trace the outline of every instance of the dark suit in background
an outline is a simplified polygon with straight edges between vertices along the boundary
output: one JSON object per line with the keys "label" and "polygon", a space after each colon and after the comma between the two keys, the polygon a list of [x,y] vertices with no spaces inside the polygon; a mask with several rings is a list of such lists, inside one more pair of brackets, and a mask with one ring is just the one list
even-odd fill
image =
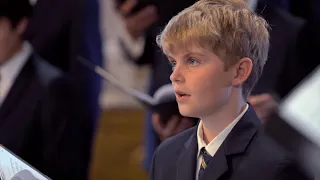
{"label": "dark suit in background", "polygon": [[61,72],[38,57],[33,53],[23,67],[0,108],[0,143],[39,170],[51,178],[56,180],[63,179],[87,179],[87,175],[91,151],[92,126],[88,116],[85,111],[83,102],[67,78],[63,76]]}
{"label": "dark suit in background", "polygon": [[298,62],[302,60],[297,58],[298,50],[297,46],[300,39],[301,32],[304,26],[304,21],[301,19],[293,16],[286,11],[283,10],[274,6],[259,3],[257,9],[257,13],[266,19],[269,24],[271,28],[270,35],[270,48],[267,61],[264,67],[263,73],[255,87],[252,93],[253,95],[257,94],[268,93],[277,94],[281,98],[285,96],[299,81],[297,74],[297,72],[299,69]]}
{"label": "dark suit in background", "polygon": [[279,8],[286,10],[288,10],[290,7],[290,1],[292,0],[276,0],[278,1],[270,0],[259,0],[260,3],[267,4],[269,6],[271,6]]}
{"label": "dark suit in background", "polygon": [[320,47],[320,2],[319,0],[291,0],[290,3],[291,12],[295,15],[301,17],[306,20],[306,25],[303,29],[301,35],[300,40],[298,43],[298,57],[300,60],[298,66],[299,68],[297,74],[301,81],[305,77],[320,64],[320,59],[318,58],[318,54]]}
{"label": "dark suit in background", "polygon": [[82,98],[86,101],[87,108],[86,109],[91,115],[90,117],[94,125],[99,115],[98,97],[100,92],[100,77],[83,66],[78,60],[79,55],[98,65],[102,65],[101,40],[99,30],[99,10],[97,0],[38,0],[38,1],[34,8],[34,12],[25,35],[26,39],[31,42],[36,51],[46,60],[50,63],[67,73],[74,86],[77,91],[82,94]]}
{"label": "dark suit in background", "polygon": [[[245,114],[235,126],[208,164],[205,170],[201,180],[290,180],[304,180],[308,179],[304,174],[302,170],[297,166],[288,153],[267,137],[253,109],[249,108]],[[164,141],[156,150],[154,156],[153,163],[150,169],[149,180],[195,180],[196,172],[198,145],[197,140],[197,126],[168,139]]]}
{"label": "dark suit in background", "polygon": [[76,0],[78,1],[70,0],[38,0],[33,10],[33,15],[30,20],[25,36],[27,40],[31,43],[37,52],[47,61],[64,71],[69,71],[72,62],[83,47],[83,38],[80,36],[83,34],[84,0]]}
{"label": "dark suit in background", "polygon": [[[297,68],[296,47],[299,34],[303,26],[302,20],[294,17],[287,12],[276,7],[276,6],[259,3],[256,11],[265,18],[269,22],[272,29],[270,35],[271,37],[269,57],[262,76],[253,91],[253,94],[270,93],[277,95],[275,96],[283,97],[297,84],[299,79],[296,75]],[[149,94],[153,95],[158,88],[165,84],[171,83],[169,77],[172,72],[171,67],[166,57],[157,46],[155,41],[157,36],[166,24],[163,22],[168,22],[172,16],[176,15],[178,12],[191,5],[196,1],[192,0],[189,0],[187,1],[163,1],[169,3],[177,3],[168,10],[168,15],[162,19],[149,30],[146,40],[145,50],[143,56],[135,62],[141,65],[146,64],[151,64],[152,68],[152,74],[150,80]],[[152,156],[153,153],[160,141],[151,124],[151,116],[152,112],[148,111],[146,115],[146,151],[145,168],[148,169],[151,162]]]}

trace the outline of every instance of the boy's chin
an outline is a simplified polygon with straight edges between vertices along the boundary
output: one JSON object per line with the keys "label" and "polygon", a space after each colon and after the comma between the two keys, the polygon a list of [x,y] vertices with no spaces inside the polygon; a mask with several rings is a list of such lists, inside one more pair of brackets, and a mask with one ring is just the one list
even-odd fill
{"label": "boy's chin", "polygon": [[183,107],[179,106],[179,111],[182,116],[187,117],[198,117],[198,114],[196,110],[192,108],[188,107],[183,106],[185,107]]}

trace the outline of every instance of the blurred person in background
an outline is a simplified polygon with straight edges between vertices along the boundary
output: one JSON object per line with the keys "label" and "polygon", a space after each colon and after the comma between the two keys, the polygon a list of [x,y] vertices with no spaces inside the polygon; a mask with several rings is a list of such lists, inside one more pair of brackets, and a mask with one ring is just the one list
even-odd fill
{"label": "blurred person in background", "polygon": [[320,64],[320,61],[318,57],[318,52],[320,48],[320,38],[319,34],[320,30],[320,0],[289,0],[290,10],[293,14],[305,19],[307,25],[303,28],[298,46],[298,58],[304,60],[297,63],[299,68],[297,72],[296,72],[300,80],[301,80],[306,76]]}
{"label": "blurred person in background", "polygon": [[51,64],[66,72],[72,84],[76,91],[78,97],[84,99],[86,102],[87,107],[85,110],[90,116],[94,128],[100,113],[100,108],[98,102],[100,91],[100,84],[101,78],[78,61],[79,56],[84,58],[98,65],[102,65],[102,53],[99,18],[99,5],[98,0],[32,0],[35,4],[33,17],[31,18],[24,37],[30,42],[38,53],[47,61]]}
{"label": "blurred person in background", "polygon": [[[249,7],[265,18],[270,25],[270,43],[271,45],[267,62],[264,68],[264,71],[255,87],[249,100],[249,101],[256,111],[261,120],[264,121],[267,119],[270,112],[276,109],[278,102],[281,99],[291,91],[299,81],[299,79],[296,74],[299,68],[298,63],[301,60],[297,58],[297,47],[303,27],[305,25],[303,20],[293,16],[285,10],[278,7],[277,4],[267,3],[262,3],[257,0],[247,0]],[[256,6],[252,5],[256,4]]]}
{"label": "blurred person in background", "polygon": [[260,3],[266,4],[266,5],[275,7],[288,11],[290,8],[290,1],[292,0],[280,0],[276,1],[272,0],[260,0]]}
{"label": "blurred person in background", "polygon": [[[122,4],[117,0],[101,1],[101,29],[103,45],[104,64],[104,68],[114,76],[118,80],[125,85],[141,91],[145,90],[146,83],[149,73],[149,67],[140,67],[135,65],[134,62],[130,61],[127,53],[123,49],[123,44],[125,44],[130,55],[134,57],[139,57],[143,52],[144,42],[145,44],[144,38],[137,32],[129,32],[129,30],[133,28],[128,28],[125,26],[137,26],[142,28],[141,32],[144,32],[151,24],[155,22],[157,17],[156,10],[153,6],[142,10],[138,15],[129,18],[136,18],[140,24],[126,24],[125,20],[119,12],[118,9],[122,9],[119,11],[125,13],[129,10],[128,8],[136,3],[136,1],[126,1]],[[105,82],[101,94],[100,103],[103,109],[137,108],[141,107],[135,99],[121,91],[112,85]]]}
{"label": "blurred person in background", "polygon": [[[163,85],[170,83],[169,78],[171,71],[171,67],[166,58],[156,46],[155,39],[156,35],[169,19],[185,7],[194,2],[194,0],[174,1],[161,1],[161,7],[166,10],[166,14],[159,17],[159,10],[157,6],[153,6],[151,5],[135,13],[131,13],[134,7],[140,1],[132,0],[126,0],[118,9],[122,15],[128,31],[132,39],[138,39],[143,42],[140,54],[130,52],[130,43],[122,43],[122,47],[129,60],[140,66],[151,64],[151,76],[149,80],[148,94],[153,95],[157,89]],[[161,141],[183,130],[195,125],[197,123],[192,119],[178,116],[174,116],[167,126],[164,126],[159,123],[159,114],[154,114],[149,110],[146,111],[145,142],[144,144],[145,148],[145,160],[144,165],[147,170],[149,167],[152,157],[154,151]],[[147,24],[144,22],[150,22],[154,16],[149,14],[151,10],[158,15],[155,23]],[[154,116],[155,126],[152,125],[151,117]],[[164,133],[156,133],[154,127],[159,131]]]}
{"label": "blurred person in background", "polygon": [[[97,179],[103,177],[107,179],[133,178],[131,173],[138,171],[144,175],[139,164],[143,158],[141,138],[142,136],[143,110],[138,102],[133,97],[128,95],[107,81],[103,80],[100,96],[100,105],[102,111],[96,135],[91,167],[91,174],[93,179]],[[131,17],[123,18],[121,12],[126,13],[132,5],[136,3],[135,1],[124,1],[123,4],[117,0],[102,0],[99,8],[100,14],[102,49],[103,60],[102,67],[114,76],[114,78],[124,85],[141,91],[145,91],[150,70],[147,66],[143,67],[137,66],[131,61],[128,52],[132,56],[139,57],[143,52],[145,42],[143,37],[141,36],[148,27],[158,18],[154,8],[143,9],[139,14]],[[127,28],[127,20],[133,22],[135,19],[140,20],[135,24],[130,24],[131,28]],[[128,31],[136,26],[142,28],[139,35],[139,31],[133,32]],[[124,43],[128,48],[124,52],[123,45]]]}
{"label": "blurred person in background", "polygon": [[48,176],[53,179],[87,179],[87,175],[90,158],[91,147],[92,129],[90,119],[86,113],[84,103],[77,95],[74,87],[70,85],[70,79],[64,76],[62,72],[48,63],[39,56],[37,52],[29,42],[23,40],[23,35],[28,25],[29,18],[32,13],[32,7],[28,0],[0,0],[0,113],[0,144],[7,148],[27,162]]}
{"label": "blurred person in background", "polygon": [[[271,111],[276,109],[278,104],[278,100],[283,97],[297,84],[298,80],[295,74],[297,70],[296,47],[299,35],[304,24],[302,20],[293,16],[286,11],[278,7],[281,5],[273,3],[269,4],[255,0],[246,0],[250,9],[263,16],[271,24],[271,46],[267,63],[264,68],[264,72],[261,77],[249,98],[249,102],[254,108],[261,120],[265,121]],[[152,73],[150,81],[149,93],[152,95],[162,85],[170,83],[169,77],[172,71],[167,59],[155,45],[156,36],[160,31],[168,20],[178,12],[194,3],[194,0],[187,1],[162,1],[164,7],[168,7],[166,17],[160,17],[158,21],[150,28],[145,33],[145,46],[143,55],[137,59],[131,59],[139,65],[151,64],[152,68]],[[197,123],[188,118],[180,118],[174,117],[166,124],[162,124],[159,119],[159,115],[151,112],[147,112],[146,123],[146,157],[145,166],[148,170],[154,150],[164,138],[166,138],[176,134],[196,124]]]}
{"label": "blurred person in background", "polygon": [[297,67],[300,67],[295,71],[298,82],[306,76],[320,64],[320,60],[313,57],[317,57],[317,52],[320,47],[320,37],[318,34],[320,30],[320,1],[316,0],[281,0],[277,1],[265,0],[260,0],[265,3],[272,6],[277,6],[288,11],[294,15],[301,18],[305,20],[305,24],[302,29],[297,43],[297,59],[304,59],[297,62]]}

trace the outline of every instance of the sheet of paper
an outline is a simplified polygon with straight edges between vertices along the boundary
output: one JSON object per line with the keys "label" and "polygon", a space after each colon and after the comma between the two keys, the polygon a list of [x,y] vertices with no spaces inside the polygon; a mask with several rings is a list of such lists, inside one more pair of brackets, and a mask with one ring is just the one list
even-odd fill
{"label": "sheet of paper", "polygon": [[299,85],[285,100],[281,105],[279,112],[281,116],[285,118],[287,122],[293,126],[302,133],[315,143],[320,146],[320,65],[316,70]]}
{"label": "sheet of paper", "polygon": [[95,65],[86,59],[80,56],[78,56],[78,60],[84,65],[92,71],[93,71],[103,78],[112,85],[116,87],[121,91],[127,94],[132,96],[142,103],[143,104],[149,107],[156,105],[156,103],[157,103],[155,99],[147,94],[148,93],[141,92],[135,89],[128,87],[119,81],[110,73],[101,67]]}
{"label": "sheet of paper", "polygon": [[51,180],[47,177],[46,177],[43,175],[38,171],[29,165],[18,157],[13,154],[6,149],[1,146],[0,147],[0,169],[2,173],[2,177],[1,175],[2,180],[9,180],[16,174],[22,170],[26,169],[27,170],[31,172],[37,179],[42,180]]}

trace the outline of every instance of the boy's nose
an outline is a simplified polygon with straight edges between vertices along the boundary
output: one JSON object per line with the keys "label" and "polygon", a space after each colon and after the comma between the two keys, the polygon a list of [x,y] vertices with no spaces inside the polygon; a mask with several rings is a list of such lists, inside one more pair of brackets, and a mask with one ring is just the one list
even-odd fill
{"label": "boy's nose", "polygon": [[173,83],[179,83],[184,82],[183,74],[181,68],[181,67],[176,66],[173,71],[171,75],[170,74],[170,79],[172,82]]}

